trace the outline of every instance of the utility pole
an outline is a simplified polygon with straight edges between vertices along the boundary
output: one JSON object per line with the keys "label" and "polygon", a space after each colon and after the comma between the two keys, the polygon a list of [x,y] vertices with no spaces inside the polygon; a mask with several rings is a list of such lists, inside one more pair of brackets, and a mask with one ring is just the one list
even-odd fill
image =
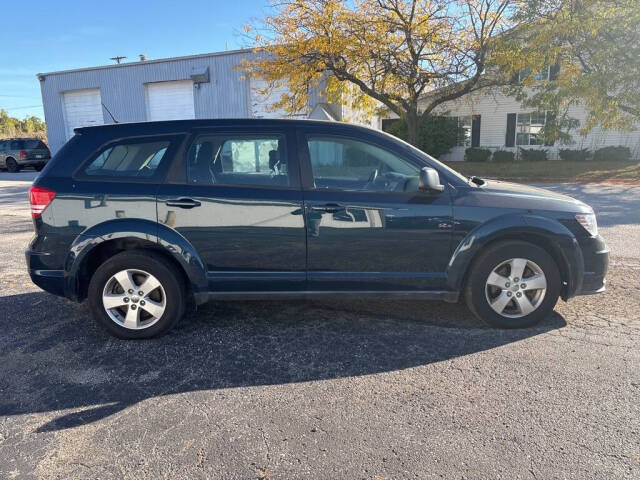
{"label": "utility pole", "polygon": [[124,56],[114,56],[116,57],[111,57],[110,60],[112,60],[116,62],[118,64],[120,64],[122,59],[126,59],[128,57]]}

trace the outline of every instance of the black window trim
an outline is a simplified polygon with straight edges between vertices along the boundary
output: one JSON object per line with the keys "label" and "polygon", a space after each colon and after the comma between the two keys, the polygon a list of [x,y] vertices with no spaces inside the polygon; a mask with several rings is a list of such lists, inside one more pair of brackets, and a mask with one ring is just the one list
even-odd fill
{"label": "black window trim", "polygon": [[[183,133],[167,134],[162,134],[140,135],[110,139],[96,147],[78,167],[74,171],[72,175],[73,179],[79,181],[106,182],[126,183],[161,184],[166,176],[168,170],[181,146],[182,146],[187,135]],[[135,177],[99,175],[89,175],[85,173],[85,168],[107,149],[119,145],[123,145],[158,141],[169,141],[169,146],[165,155],[152,175],[143,177]]]}
{"label": "black window trim", "polygon": [[[297,159],[297,149],[292,139],[290,128],[281,128],[275,127],[250,129],[244,126],[194,127],[185,142],[182,150],[175,158],[164,183],[172,185],[186,185],[199,188],[218,189],[224,189],[235,188],[244,189],[301,191],[299,163]],[[203,136],[218,136],[227,134],[242,137],[261,137],[272,135],[281,137],[285,140],[289,181],[289,185],[247,184],[229,184],[225,183],[207,184],[198,184],[190,183],[188,179],[188,153],[194,143]]]}

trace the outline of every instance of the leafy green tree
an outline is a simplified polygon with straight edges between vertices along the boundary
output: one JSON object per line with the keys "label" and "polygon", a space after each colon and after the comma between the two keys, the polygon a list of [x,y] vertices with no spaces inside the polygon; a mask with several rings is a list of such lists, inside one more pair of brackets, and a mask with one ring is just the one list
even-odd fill
{"label": "leafy green tree", "polygon": [[[572,128],[578,125],[566,112],[571,105],[583,104],[587,111],[587,121],[582,126],[582,134],[586,133],[598,125],[605,129],[632,130],[640,119],[640,0],[526,0],[517,15],[523,20],[517,28],[503,39],[499,53],[493,61],[513,74],[529,72],[514,89],[515,93],[527,106],[555,112],[555,119],[547,133],[551,137],[560,137],[564,128]],[[543,72],[550,65],[556,73],[547,82],[535,79],[537,72]]]}
{"label": "leafy green tree", "polygon": [[46,140],[46,125],[42,120],[34,116],[27,117],[22,120],[9,116],[6,110],[0,108],[0,137],[6,137],[23,136],[27,134]]}
{"label": "leafy green tree", "polygon": [[[430,115],[423,117],[419,127],[418,135],[418,139],[415,146],[425,152],[437,158],[449,152],[456,145],[461,133],[456,118]],[[385,131],[406,141],[408,137],[407,125],[406,121],[400,119],[389,126]]]}
{"label": "leafy green tree", "polygon": [[348,101],[354,109],[372,109],[381,104],[399,116],[406,124],[408,141],[414,145],[418,143],[420,122],[442,104],[486,87],[505,84],[509,78],[500,71],[490,69],[490,54],[497,37],[512,27],[519,2],[502,0],[285,0],[273,3],[273,13],[257,26],[249,26],[245,29],[253,44],[263,55],[245,65],[247,74],[266,80],[271,89],[286,86],[288,90],[273,107],[286,109],[290,113],[297,113],[307,108],[310,89],[324,82],[329,102],[340,103]]}

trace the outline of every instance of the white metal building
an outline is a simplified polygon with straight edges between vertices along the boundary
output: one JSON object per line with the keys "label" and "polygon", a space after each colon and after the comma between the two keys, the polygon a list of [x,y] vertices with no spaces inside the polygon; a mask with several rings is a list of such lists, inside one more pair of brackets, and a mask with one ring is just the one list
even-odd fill
{"label": "white metal building", "polygon": [[[113,123],[112,116],[119,122],[129,122],[201,118],[276,118],[289,116],[284,111],[271,108],[283,92],[276,90],[264,95],[265,83],[262,79],[249,78],[239,68],[243,61],[257,55],[251,50],[236,50],[207,54],[134,62],[39,74],[50,148],[54,154],[73,134],[73,129],[77,127]],[[307,112],[299,116],[329,120],[342,120],[343,106],[326,104],[320,89],[311,92]]]}

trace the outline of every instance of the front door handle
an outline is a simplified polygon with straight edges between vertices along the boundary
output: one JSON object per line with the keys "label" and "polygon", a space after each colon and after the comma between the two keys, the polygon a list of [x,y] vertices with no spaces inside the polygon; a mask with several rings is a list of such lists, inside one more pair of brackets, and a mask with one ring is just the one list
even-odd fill
{"label": "front door handle", "polygon": [[176,199],[170,199],[165,202],[167,206],[177,207],[182,208],[188,209],[200,206],[201,202],[188,198],[180,198]]}
{"label": "front door handle", "polygon": [[345,206],[341,205],[337,203],[327,203],[329,204],[321,205],[316,205],[311,207],[312,212],[313,211],[319,211],[329,213],[336,213],[340,211],[345,210]]}

